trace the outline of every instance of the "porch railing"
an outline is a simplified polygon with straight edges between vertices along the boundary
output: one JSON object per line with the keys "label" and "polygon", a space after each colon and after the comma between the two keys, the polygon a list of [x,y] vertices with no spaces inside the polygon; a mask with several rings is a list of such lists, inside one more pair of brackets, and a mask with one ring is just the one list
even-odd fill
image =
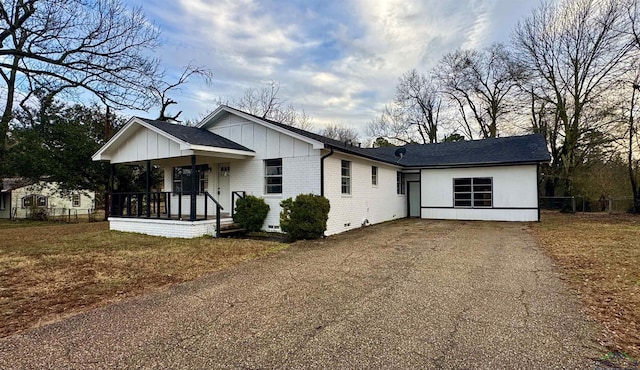
{"label": "porch railing", "polygon": [[[206,220],[214,214],[210,214],[209,201],[213,202],[215,210],[216,226],[216,236],[220,236],[220,226],[221,212],[223,208],[220,204],[210,193],[206,192],[197,193],[196,196],[202,200],[204,204],[202,208],[204,214],[198,214],[197,209],[197,201],[192,203],[192,193],[190,192],[118,192],[110,194],[110,210],[109,215],[113,217],[154,218],[176,219],[181,220],[185,218],[191,221]],[[172,199],[178,203],[172,207]]]}
{"label": "porch railing", "polygon": [[235,213],[236,203],[236,198],[239,199],[244,199],[246,195],[246,192],[244,191],[234,191],[232,192],[231,209],[231,216],[233,217]]}

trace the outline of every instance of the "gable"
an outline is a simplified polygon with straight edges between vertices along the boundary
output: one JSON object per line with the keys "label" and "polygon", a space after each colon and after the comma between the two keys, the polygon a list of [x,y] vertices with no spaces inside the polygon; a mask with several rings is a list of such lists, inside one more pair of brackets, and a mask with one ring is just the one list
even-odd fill
{"label": "gable", "polygon": [[318,147],[308,140],[304,140],[284,130],[278,130],[277,127],[271,127],[267,124],[262,124],[253,120],[228,112],[224,112],[218,115],[205,126],[208,131],[233,141],[256,152],[256,156],[263,158],[281,158],[316,155],[319,154]]}
{"label": "gable", "polygon": [[99,160],[108,160],[112,163],[119,163],[136,162],[151,159],[158,159],[174,157],[184,155],[183,151],[179,142],[173,140],[167,135],[163,135],[150,129],[140,125],[131,125],[133,126],[122,128],[127,131],[117,138],[112,142],[105,144],[103,153],[99,152],[94,155],[94,161],[99,154]]}
{"label": "gable", "polygon": [[108,161],[112,163],[133,163],[148,160],[171,158],[193,155],[206,155],[233,158],[251,157],[255,154],[249,149],[229,140],[202,129],[177,125],[173,124],[134,117],[96,153],[91,157],[95,161]]}

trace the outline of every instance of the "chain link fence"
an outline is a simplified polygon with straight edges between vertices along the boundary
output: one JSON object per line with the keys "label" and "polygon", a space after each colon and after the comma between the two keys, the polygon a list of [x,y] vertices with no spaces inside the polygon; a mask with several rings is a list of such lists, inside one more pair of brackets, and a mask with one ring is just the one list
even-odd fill
{"label": "chain link fence", "polygon": [[632,208],[633,204],[633,197],[629,196],[605,197],[601,197],[597,200],[593,200],[583,196],[559,197],[556,196],[552,197],[540,197],[540,208],[542,209],[559,211],[565,213],[588,212],[628,213]]}

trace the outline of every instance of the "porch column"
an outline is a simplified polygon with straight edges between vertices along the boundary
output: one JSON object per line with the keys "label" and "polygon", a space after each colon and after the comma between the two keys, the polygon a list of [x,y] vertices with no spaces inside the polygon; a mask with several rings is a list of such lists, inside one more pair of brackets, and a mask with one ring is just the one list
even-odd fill
{"label": "porch column", "polygon": [[150,185],[151,179],[151,162],[150,160],[146,160],[146,217],[149,218],[150,216],[150,209],[151,201],[150,197],[151,183]]}
{"label": "porch column", "polygon": [[191,190],[190,205],[191,203],[190,212],[190,221],[196,221],[196,194],[198,186],[198,175],[196,169],[196,156],[191,154],[191,183],[192,187]]}
{"label": "porch column", "polygon": [[114,188],[114,182],[115,164],[110,164],[109,167],[110,168],[109,181],[107,192],[107,196],[105,198],[105,220],[107,220],[109,216],[111,216],[113,212],[114,206],[114,200],[113,196]]}

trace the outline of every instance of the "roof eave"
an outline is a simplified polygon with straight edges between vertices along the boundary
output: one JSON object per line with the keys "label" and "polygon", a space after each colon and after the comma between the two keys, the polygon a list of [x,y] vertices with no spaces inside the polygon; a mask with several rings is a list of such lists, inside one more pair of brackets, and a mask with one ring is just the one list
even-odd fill
{"label": "roof eave", "polygon": [[410,169],[434,169],[457,168],[486,167],[503,166],[526,165],[536,165],[542,163],[548,163],[550,160],[529,160],[525,161],[496,162],[469,163],[457,163],[437,165],[405,165],[399,164],[403,167]]}

